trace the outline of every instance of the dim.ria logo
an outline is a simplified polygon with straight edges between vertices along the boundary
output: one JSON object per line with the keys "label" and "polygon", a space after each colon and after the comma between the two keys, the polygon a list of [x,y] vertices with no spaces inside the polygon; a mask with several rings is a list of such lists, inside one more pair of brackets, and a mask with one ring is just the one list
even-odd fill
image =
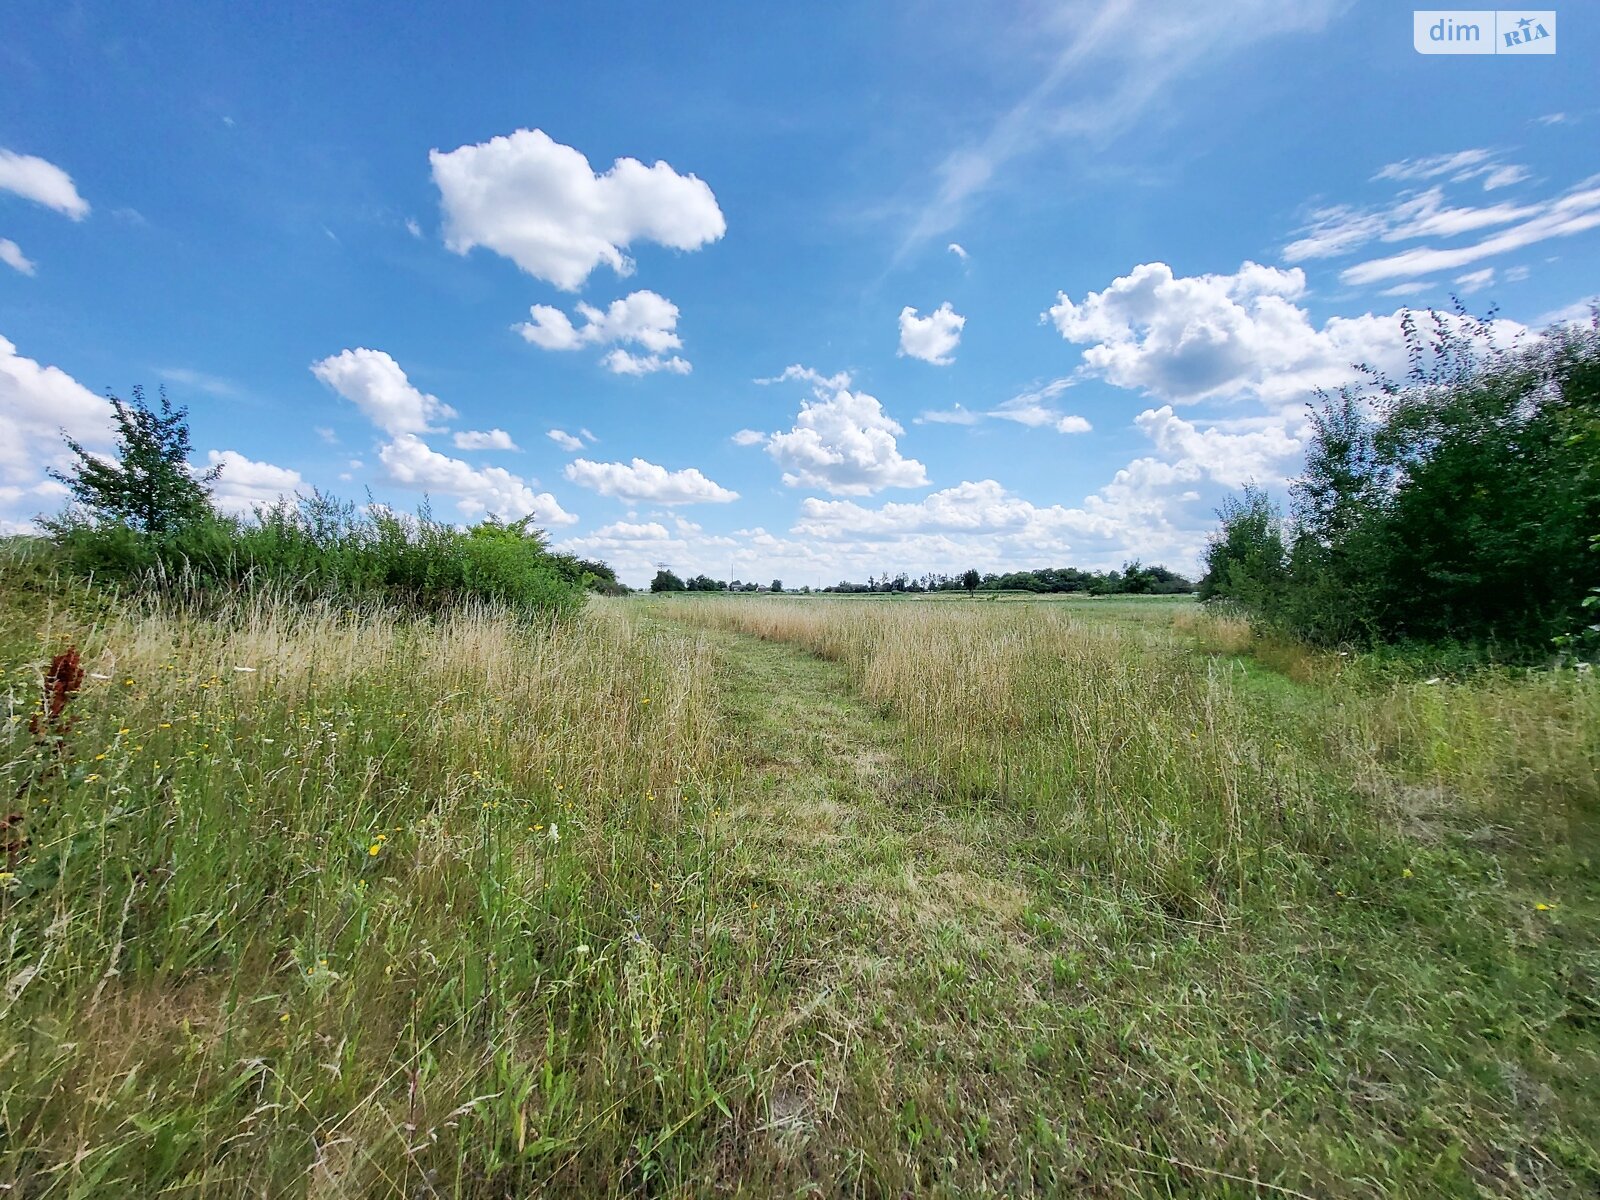
{"label": "dim.ria logo", "polygon": [[1556,49],[1556,14],[1554,10],[1415,10],[1414,15],[1414,48],[1421,54],[1501,54],[1505,55],[1554,54]]}

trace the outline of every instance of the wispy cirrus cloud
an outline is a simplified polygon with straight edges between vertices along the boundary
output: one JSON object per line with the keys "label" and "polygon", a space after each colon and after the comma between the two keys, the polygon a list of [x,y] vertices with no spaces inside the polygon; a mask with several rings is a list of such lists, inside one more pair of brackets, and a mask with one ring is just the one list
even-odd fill
{"label": "wispy cirrus cloud", "polygon": [[1104,142],[1121,134],[1164,99],[1183,77],[1204,69],[1222,69],[1230,58],[1262,40],[1321,30],[1345,5],[1343,0],[1303,0],[1292,5],[1263,0],[1161,0],[1157,2],[1062,0],[1025,12],[1029,40],[1053,43],[1054,49],[1042,73],[970,143],[950,149],[938,166],[932,194],[909,219],[897,258],[956,227],[978,196],[993,187],[1006,165],[1042,145],[1065,138]]}
{"label": "wispy cirrus cloud", "polygon": [[1029,428],[1052,428],[1056,432],[1066,434],[1088,433],[1093,425],[1083,416],[1063,412],[1051,402],[1076,381],[1070,376],[1053,380],[1041,386],[1024,391],[989,409],[970,409],[958,404],[949,409],[924,411],[914,419],[914,424],[938,424],[975,425],[987,420],[1009,421]]}
{"label": "wispy cirrus cloud", "polygon": [[1340,272],[1341,282],[1356,285],[1420,276],[1437,271],[1452,270],[1543,242],[1600,228],[1600,186],[1589,180],[1585,185],[1533,207],[1531,214],[1505,229],[1470,244],[1452,247],[1422,246],[1356,264]]}
{"label": "wispy cirrus cloud", "polygon": [[[1552,239],[1568,237],[1600,227],[1600,176],[1592,176],[1558,193],[1538,198],[1525,196],[1491,203],[1452,200],[1452,190],[1472,183],[1488,193],[1525,184],[1534,178],[1527,166],[1505,161],[1500,151],[1482,147],[1391,162],[1378,170],[1371,180],[1426,185],[1401,191],[1389,202],[1374,205],[1324,204],[1313,208],[1282,251],[1287,263],[1370,254],[1376,246],[1426,240],[1430,243],[1369,257],[1340,269],[1339,281],[1354,286],[1385,284],[1380,295],[1411,295],[1438,285],[1426,276],[1454,271]],[[1486,286],[1495,278],[1493,267],[1482,267],[1453,277],[1464,293]],[[1502,277],[1512,279],[1511,268]]]}

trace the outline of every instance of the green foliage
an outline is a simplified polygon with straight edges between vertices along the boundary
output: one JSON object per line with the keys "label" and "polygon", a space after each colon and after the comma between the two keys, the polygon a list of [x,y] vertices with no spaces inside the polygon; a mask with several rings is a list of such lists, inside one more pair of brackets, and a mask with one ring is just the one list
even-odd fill
{"label": "green foliage", "polygon": [[55,521],[52,532],[69,565],[80,573],[128,581],[154,590],[202,601],[242,589],[265,586],[304,599],[331,597],[375,602],[426,612],[439,612],[470,602],[491,602],[525,615],[574,612],[593,573],[577,561],[548,553],[543,534],[524,520],[507,525],[489,519],[465,531],[434,520],[426,508],[414,519],[375,505],[364,511],[319,492],[259,509],[250,520],[208,512],[168,531],[144,531],[120,522],[99,523],[69,514]]}
{"label": "green foliage", "polygon": [[1315,414],[1305,473],[1292,487],[1293,519],[1286,556],[1282,529],[1265,497],[1251,489],[1223,509],[1223,527],[1212,541],[1201,595],[1237,600],[1260,619],[1316,643],[1470,644],[1484,657],[1533,662],[1555,650],[1574,654],[1584,645],[1591,619],[1584,604],[1600,583],[1600,559],[1590,539],[1600,522],[1600,321],[1554,328],[1527,345],[1494,348],[1486,322],[1435,316],[1425,331],[1408,317],[1404,329],[1413,367],[1399,383],[1373,371],[1366,385],[1325,397]]}
{"label": "green foliage", "polygon": [[565,555],[552,555],[552,562],[566,575],[598,594],[616,596],[629,594],[632,590],[617,579],[614,569],[606,563],[596,560],[581,559]]}
{"label": "green foliage", "polygon": [[974,569],[969,568],[961,575],[961,584],[970,594],[977,588],[980,582],[980,577],[978,572]]}
{"label": "green foliage", "polygon": [[355,506],[318,492],[256,510],[251,519],[220,515],[210,504],[208,490],[222,468],[195,475],[188,463],[191,445],[186,408],[172,406],[163,389],[158,409],[150,406],[137,386],[130,402],[111,397],[119,432],[116,462],[102,461],[69,437],[65,441],[78,460],[70,475],[51,472],[70,489],[77,506],[46,524],[70,569],[200,600],[262,584],[296,597],[370,600],[434,613],[467,602],[490,602],[524,614],[574,611],[585,588],[616,594],[625,591],[607,565],[548,552],[545,534],[525,519],[505,525],[491,517],[465,532],[433,520],[426,506],[415,520],[374,505],[359,513]]}
{"label": "green foliage", "polygon": [[1222,526],[1210,537],[1203,558],[1206,569],[1197,589],[1201,601],[1222,597],[1240,602],[1255,611],[1273,610],[1281,598],[1286,582],[1286,557],[1281,514],[1266,493],[1253,485],[1246,485],[1241,497],[1227,497],[1218,511]]}
{"label": "green foliage", "polygon": [[163,387],[157,409],[148,405],[142,387],[134,386],[130,402],[109,395],[117,430],[116,462],[110,462],[90,453],[74,439],[63,436],[77,460],[68,473],[51,470],[49,475],[67,486],[75,501],[98,521],[122,523],[137,532],[165,534],[209,513],[209,487],[222,474],[220,465],[196,476],[188,464],[191,447],[186,407],[173,407]]}
{"label": "green foliage", "polygon": [[681,591],[686,590],[683,580],[670,570],[663,568],[657,572],[650,585],[650,591],[655,593]]}

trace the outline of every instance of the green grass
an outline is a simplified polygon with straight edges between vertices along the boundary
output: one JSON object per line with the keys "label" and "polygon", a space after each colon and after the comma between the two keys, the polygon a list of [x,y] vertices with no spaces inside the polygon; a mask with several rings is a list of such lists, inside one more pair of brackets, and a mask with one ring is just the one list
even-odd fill
{"label": "green grass", "polygon": [[[379,1196],[577,1194],[1589,1195],[1600,1183],[1600,1123],[1589,1100],[1600,1057],[1594,855],[1600,691],[1588,676],[1491,673],[1433,685],[1318,656],[1265,665],[1171,599],[597,601],[575,622],[526,626],[487,609],[421,622],[374,610],[243,602],[206,618],[137,609],[10,559],[0,566],[0,694],[9,703],[0,766],[28,840],[0,889],[0,1183],[17,1196],[230,1195]],[[71,641],[91,673],[60,752],[27,729],[43,663]]]}

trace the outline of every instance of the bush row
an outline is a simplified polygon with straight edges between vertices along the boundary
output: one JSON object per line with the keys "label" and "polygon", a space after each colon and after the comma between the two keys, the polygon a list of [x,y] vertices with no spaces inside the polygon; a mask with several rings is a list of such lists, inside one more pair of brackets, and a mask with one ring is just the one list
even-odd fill
{"label": "bush row", "polygon": [[1457,656],[1532,662],[1550,658],[1588,658],[1600,653],[1600,351],[1600,311],[1587,325],[1567,324],[1511,347],[1500,344],[1495,326],[1458,314],[1433,314],[1430,328],[1405,325],[1412,370],[1398,383],[1373,371],[1368,384],[1324,397],[1313,417],[1305,470],[1290,490],[1292,509],[1286,520],[1266,493],[1251,486],[1221,509],[1222,525],[1208,547],[1200,597],[1237,601],[1259,622],[1312,643],[1437,648]]}
{"label": "bush row", "polygon": [[248,518],[208,511],[169,528],[152,530],[71,512],[47,524],[71,570],[197,599],[261,585],[304,599],[328,597],[436,612],[473,602],[490,602],[525,615],[570,613],[582,604],[585,590],[617,591],[619,585],[609,567],[548,551],[543,534],[524,521],[506,524],[490,519],[464,530],[435,520],[426,508],[413,518],[376,505],[362,509],[318,493],[258,509]]}

